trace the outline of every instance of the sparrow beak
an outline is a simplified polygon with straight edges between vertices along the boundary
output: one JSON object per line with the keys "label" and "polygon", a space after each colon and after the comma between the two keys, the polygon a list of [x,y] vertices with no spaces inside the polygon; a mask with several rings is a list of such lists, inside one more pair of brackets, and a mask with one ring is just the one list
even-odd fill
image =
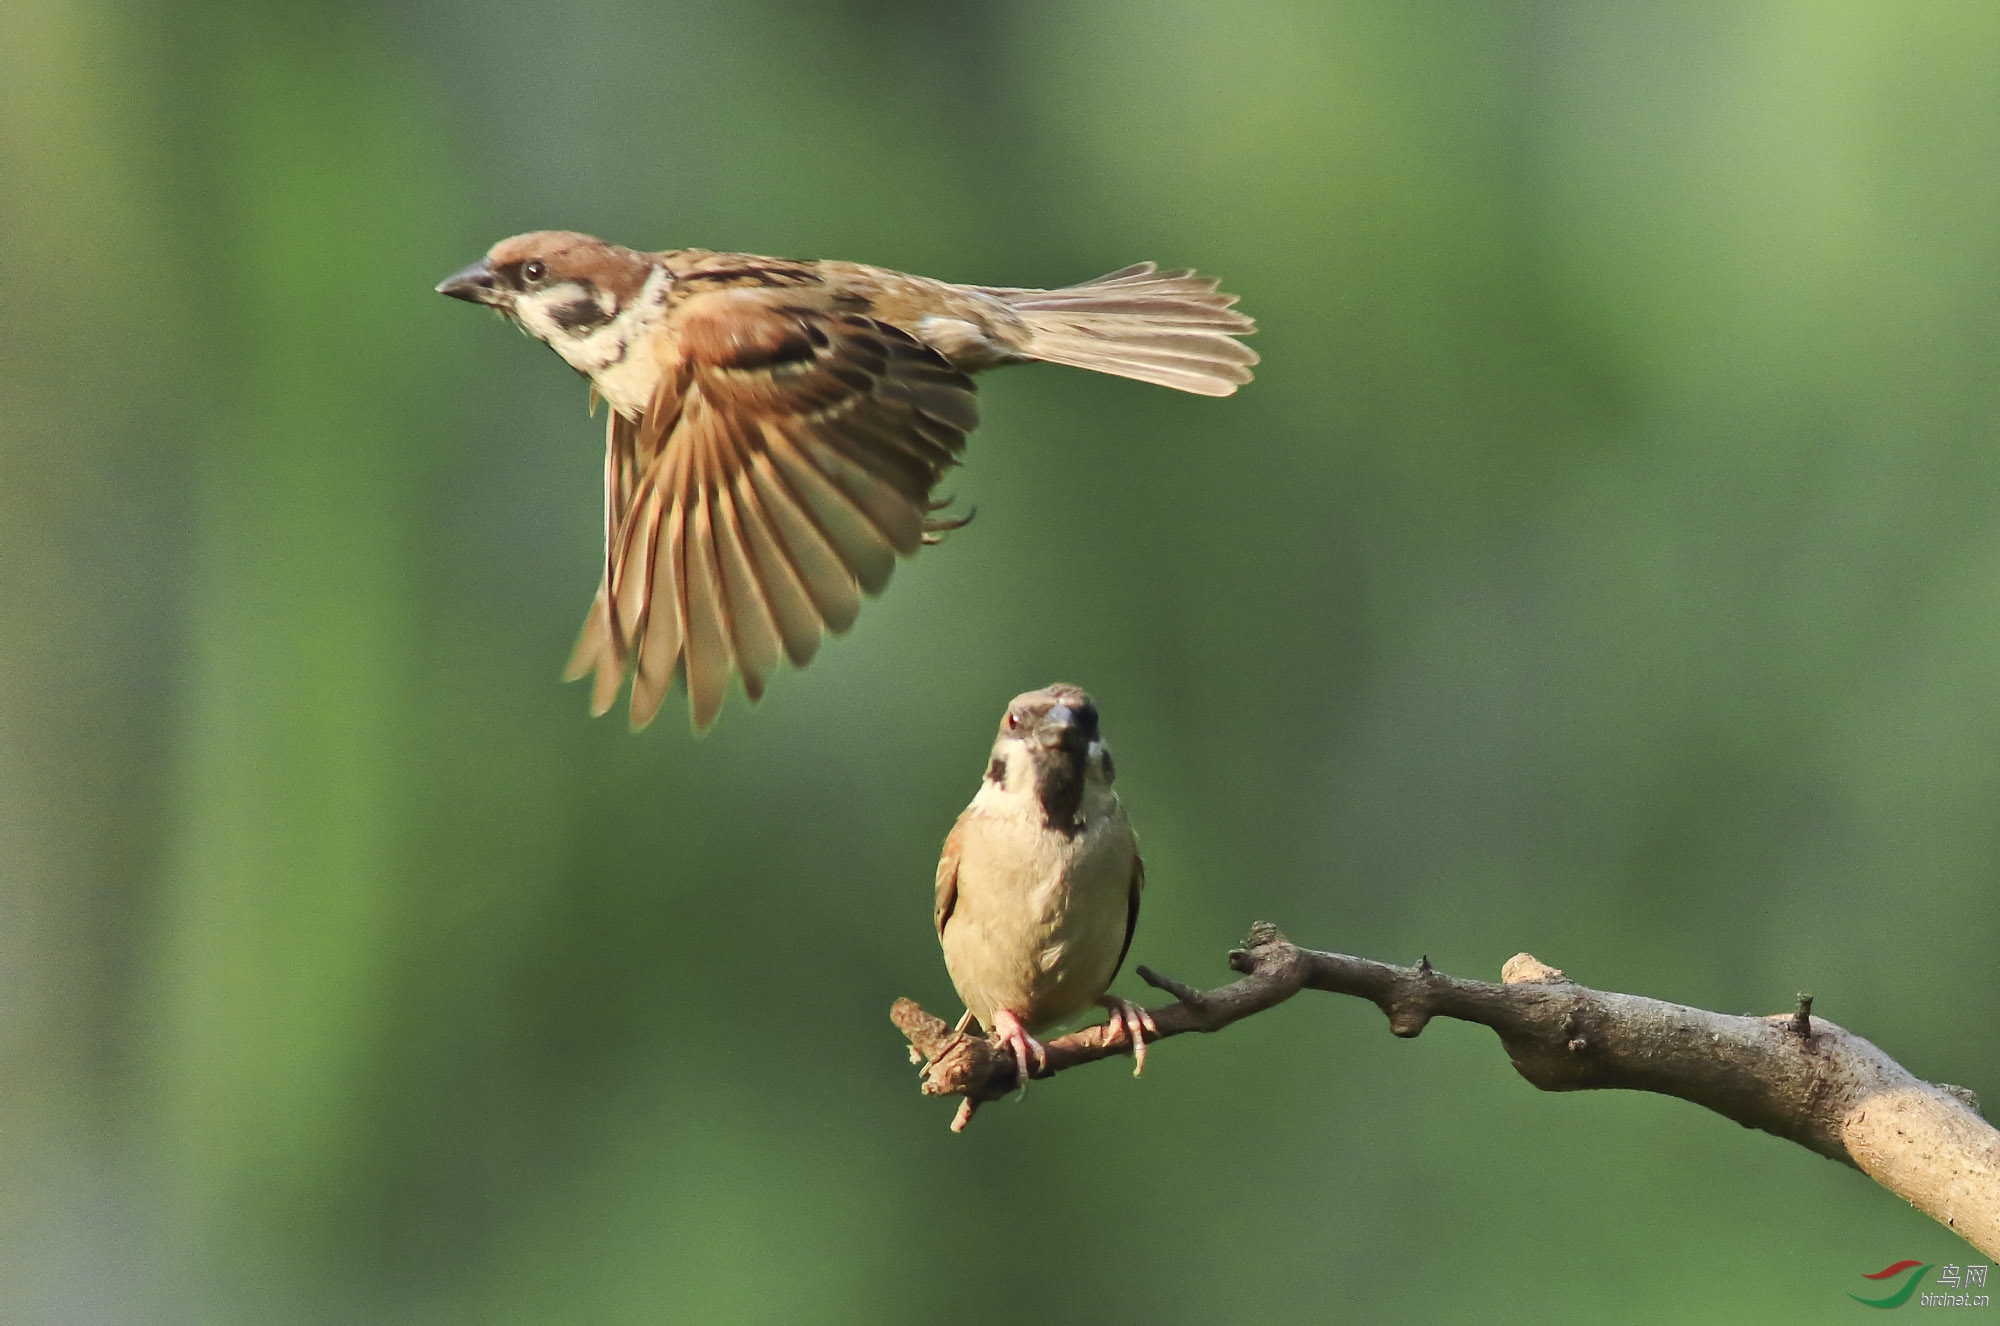
{"label": "sparrow beak", "polygon": [[1066,751],[1080,751],[1088,746],[1092,734],[1087,732],[1076,711],[1067,705],[1057,704],[1050,709],[1047,716],[1048,722],[1056,728],[1056,740],[1054,744]]}
{"label": "sparrow beak", "polygon": [[435,287],[437,293],[473,303],[495,306],[505,303],[505,293],[499,289],[490,266],[482,259],[445,279]]}

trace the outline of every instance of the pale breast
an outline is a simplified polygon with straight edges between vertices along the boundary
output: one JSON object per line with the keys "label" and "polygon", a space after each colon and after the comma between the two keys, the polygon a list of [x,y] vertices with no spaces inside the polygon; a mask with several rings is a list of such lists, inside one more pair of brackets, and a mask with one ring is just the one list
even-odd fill
{"label": "pale breast", "polygon": [[1091,1006],[1108,987],[1126,940],[1135,846],[1122,810],[1113,797],[1073,837],[1045,827],[1038,815],[1003,813],[970,815],[963,827],[956,904],[942,939],[948,969],[965,1005],[990,1029],[994,1011],[1007,1008],[1033,1030],[1066,1021]]}

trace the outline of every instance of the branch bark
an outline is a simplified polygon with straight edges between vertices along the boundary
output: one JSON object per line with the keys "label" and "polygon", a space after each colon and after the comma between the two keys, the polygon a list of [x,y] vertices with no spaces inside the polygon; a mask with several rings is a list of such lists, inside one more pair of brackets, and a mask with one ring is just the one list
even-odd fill
{"label": "branch bark", "polygon": [[[1982,1118],[1970,1091],[1918,1079],[1867,1040],[1812,1014],[1812,996],[1801,994],[1796,1011],[1763,1017],[1729,1015],[1580,985],[1523,952],[1505,964],[1500,984],[1447,977],[1424,963],[1411,968],[1299,948],[1265,922],[1228,959],[1240,980],[1202,992],[1141,967],[1140,977],[1175,1000],[1151,1011],[1160,1039],[1191,1032],[1213,1032],[1310,989],[1365,998],[1382,1009],[1395,1036],[1416,1037],[1434,1016],[1486,1025],[1496,1033],[1518,1073],[1541,1091],[1632,1088],[1682,1098],[1861,1170],[1992,1257],[2000,1257],[2000,1133]],[[953,1130],[962,1129],[980,1105],[1017,1087],[1013,1059],[983,1038],[961,1034],[905,998],[890,1013],[923,1070],[922,1092],[962,1097]],[[1047,1076],[1115,1055],[1130,1054],[1128,1043],[1110,1043],[1101,1024],[1050,1041]]]}

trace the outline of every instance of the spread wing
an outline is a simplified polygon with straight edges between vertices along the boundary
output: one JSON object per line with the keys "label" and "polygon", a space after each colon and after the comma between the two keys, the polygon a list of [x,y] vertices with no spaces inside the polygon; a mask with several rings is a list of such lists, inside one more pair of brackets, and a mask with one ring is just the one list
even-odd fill
{"label": "spread wing", "polygon": [[696,294],[678,309],[659,394],[637,423],[613,417],[607,451],[607,575],[571,662],[571,677],[595,670],[594,713],[610,708],[629,664],[632,668],[631,717],[635,728],[650,722],[676,675],[684,676],[696,731],[713,722],[733,669],[751,700],[759,698],[781,655],[803,667],[826,632],[841,633],[854,622],[862,593],[881,593],[899,556],[912,555],[934,528],[932,491],[978,421],[972,381],[911,335],[861,314],[806,307],[782,289],[739,289]]}
{"label": "spread wing", "polygon": [[1124,941],[1111,975],[1115,978],[1129,952],[1136,929],[1139,914],[1141,895],[1145,882],[1144,862],[1135,851],[1131,876],[1128,888],[1128,915]]}
{"label": "spread wing", "polygon": [[937,933],[942,938],[946,925],[956,908],[958,889],[958,876],[961,851],[960,838],[965,816],[961,815],[946,839],[937,870],[935,881],[934,923]]}

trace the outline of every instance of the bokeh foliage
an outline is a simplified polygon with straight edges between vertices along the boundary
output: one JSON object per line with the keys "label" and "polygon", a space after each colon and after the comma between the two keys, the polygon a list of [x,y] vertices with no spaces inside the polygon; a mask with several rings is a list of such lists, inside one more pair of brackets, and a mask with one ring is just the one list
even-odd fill
{"label": "bokeh foliage", "polygon": [[[1213,1039],[1164,1046],[1146,1080],[1080,1072],[947,1135],[948,1107],[918,1099],[883,1014],[895,994],[951,1005],[928,918],[932,862],[1008,695],[1059,678],[1097,692],[1153,881],[1135,956],[1203,984],[1251,919],[1270,917],[1302,942],[1486,975],[1523,947],[1591,982],[1729,1010],[1779,1010],[1799,990],[1919,1071],[1999,1097],[2000,874],[2000,11],[1988,5],[1502,3],[674,4],[286,6],[13,0],[0,60],[0,1188],[7,1320],[444,1323],[1346,1319],[1818,1320],[1891,1259],[1965,1260],[1967,1249],[1851,1172],[1673,1101],[1533,1094],[1482,1031],[1442,1024],[1405,1046],[1366,1007],[1309,997]],[[1260,380],[1220,404],[1051,368],[993,376],[958,494],[978,521],[914,563],[813,666],[696,742],[671,710],[638,738],[553,681],[594,581],[599,430],[558,362],[428,288],[503,234],[550,225],[626,240],[868,260],[961,280],[1054,285],[1148,257],[1219,273],[1262,323]]]}

